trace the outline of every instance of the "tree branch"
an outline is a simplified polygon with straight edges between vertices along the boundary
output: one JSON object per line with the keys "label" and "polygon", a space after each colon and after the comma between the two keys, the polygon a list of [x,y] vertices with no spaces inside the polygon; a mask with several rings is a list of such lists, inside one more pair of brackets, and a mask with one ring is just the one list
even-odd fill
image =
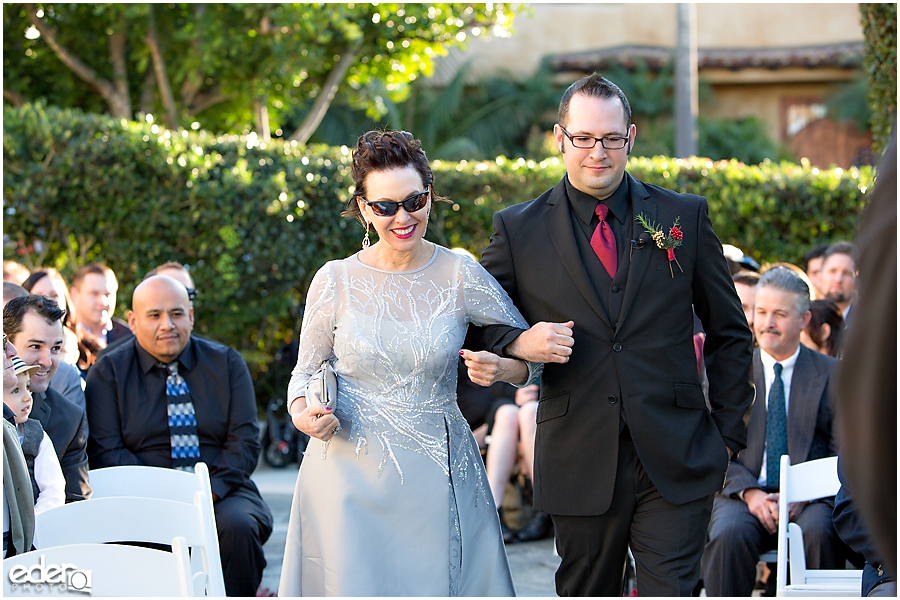
{"label": "tree branch", "polygon": [[309,113],[297,130],[289,137],[289,141],[296,141],[302,144],[306,143],[318,127],[332,102],[347,72],[361,52],[362,42],[360,41],[343,53],[337,63],[329,74]]}
{"label": "tree branch", "polygon": [[[181,88],[180,95],[181,103],[183,107],[188,107],[192,106],[203,84],[203,77],[198,67],[186,76]],[[206,4],[197,4],[195,8],[195,21],[197,25],[197,32],[192,41],[191,45],[194,56],[200,56],[203,40],[201,22],[206,9]]]}
{"label": "tree branch", "polygon": [[191,115],[196,115],[217,104],[230,100],[231,96],[223,94],[215,90],[208,93],[202,94],[196,97],[193,105],[188,108]]}
{"label": "tree branch", "polygon": [[152,3],[148,7],[148,23],[147,42],[151,55],[159,92],[165,111],[165,124],[170,129],[176,129],[179,123],[178,114],[171,85],[168,78],[164,61],[159,46],[155,18]]}
{"label": "tree branch", "polygon": [[27,101],[24,96],[10,90],[4,89],[3,92],[3,97],[8,101],[15,107],[18,107],[26,103]]}
{"label": "tree branch", "polygon": [[55,30],[47,25],[37,17],[35,5],[27,3],[23,5],[31,22],[61,61],[67,66],[81,79],[96,89],[99,94],[105,99],[115,117],[133,118],[129,110],[127,114],[120,114],[120,107],[117,91],[109,81],[97,76],[96,72],[68,50],[57,42]]}

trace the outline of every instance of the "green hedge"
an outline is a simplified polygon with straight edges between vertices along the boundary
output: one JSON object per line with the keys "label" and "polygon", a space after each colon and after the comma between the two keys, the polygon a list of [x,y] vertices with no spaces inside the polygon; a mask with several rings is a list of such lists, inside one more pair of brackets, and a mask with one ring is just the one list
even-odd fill
{"label": "green hedge", "polygon": [[[126,314],[133,288],[147,270],[170,259],[189,264],[200,294],[195,304],[197,331],[239,349],[250,364],[261,400],[284,391],[271,384],[274,373],[267,373],[277,347],[294,335],[309,279],[326,260],[347,256],[359,248],[363,229],[355,222],[339,216],[352,191],[348,148],[302,147],[278,141],[262,145],[252,137],[213,137],[202,132],[170,132],[148,122],[134,122],[35,105],[4,109],[4,256],[30,264],[53,265],[69,278],[77,266],[98,259],[115,270],[120,282],[118,315]],[[707,196],[714,225],[723,243],[735,244],[761,262],[783,260],[798,262],[811,245],[854,237],[866,190],[872,185],[872,168],[825,171],[788,163],[748,166],[735,162],[633,157],[628,170],[643,181]],[[434,163],[436,190],[453,201],[436,205],[427,237],[449,247],[462,246],[479,255],[489,240],[492,213],[505,206],[535,197],[556,183],[565,172],[558,157],[538,162],[499,159],[488,163]]]}

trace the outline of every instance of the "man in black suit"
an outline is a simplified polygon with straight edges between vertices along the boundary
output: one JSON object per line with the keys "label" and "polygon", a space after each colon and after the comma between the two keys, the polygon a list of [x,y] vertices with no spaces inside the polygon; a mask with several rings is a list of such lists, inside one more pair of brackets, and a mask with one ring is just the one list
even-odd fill
{"label": "man in black suit", "polygon": [[18,350],[19,356],[29,365],[37,365],[41,368],[32,374],[30,384],[33,400],[31,416],[39,421],[53,443],[66,483],[66,503],[90,498],[91,492],[88,475],[87,442],[87,422],[85,410],[62,396],[49,385],[59,366],[64,337],[62,319],[65,314],[56,301],[42,296],[29,295],[11,299],[4,307],[4,330]]}
{"label": "man in black suit", "polygon": [[91,263],[76,270],[70,288],[70,295],[80,323],[87,332],[93,336],[102,349],[120,339],[129,337],[133,334],[127,324],[114,316],[118,283],[114,272],[106,265],[99,263]]}
{"label": "man in black suit", "polygon": [[209,467],[226,590],[229,596],[255,596],[266,562],[262,547],[272,531],[272,516],[250,476],[258,461],[260,448],[255,396],[248,368],[237,350],[192,335],[193,313],[185,286],[169,277],[160,275],[145,279],[134,291],[128,322],[135,335],[101,357],[90,369],[85,390],[91,426],[89,453],[92,468],[134,464],[191,470],[199,459]]}
{"label": "man in black suit", "polygon": [[[787,452],[792,464],[837,455],[837,447],[833,408],[829,390],[837,360],[800,345],[800,333],[810,322],[809,288],[792,270],[778,267],[764,273],[757,284],[754,325],[759,347],[754,354],[753,364],[757,398],[751,413],[747,446],[729,466],[724,488],[715,498],[707,545],[703,557],[703,579],[708,596],[750,596],[755,582],[755,567],[761,553],[775,548],[777,543],[778,496],[780,456]],[[833,498],[806,503],[796,503],[789,507],[789,517],[803,528],[808,567],[816,569],[840,569],[846,558],[846,549],[840,541],[832,523]],[[775,426],[780,422],[783,426],[779,434]]]}
{"label": "man in black suit", "polygon": [[[499,354],[546,361],[536,422],[534,509],[552,514],[562,561],[555,578],[559,595],[617,596],[622,594],[624,564],[629,544],[635,560],[640,595],[689,596],[699,577],[699,565],[714,493],[721,489],[729,457],[746,446],[745,414],[754,400],[751,379],[751,336],[720,245],[711,226],[706,199],[644,184],[624,171],[636,134],[627,99],[616,85],[594,73],[573,84],[563,95],[554,132],[567,172],[565,179],[536,199],[494,214],[492,238],[481,262],[506,290],[529,323],[547,322],[521,335],[519,331],[487,327],[474,342]],[[709,381],[709,406],[702,392],[693,342],[694,310],[706,331],[705,356]],[[547,357],[534,354],[536,337],[560,343]]]}

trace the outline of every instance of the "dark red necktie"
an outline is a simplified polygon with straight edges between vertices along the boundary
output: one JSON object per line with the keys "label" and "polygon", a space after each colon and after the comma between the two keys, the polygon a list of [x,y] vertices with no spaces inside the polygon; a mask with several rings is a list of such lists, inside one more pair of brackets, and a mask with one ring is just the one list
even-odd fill
{"label": "dark red necktie", "polygon": [[617,269],[617,257],[616,242],[611,230],[606,221],[609,209],[606,204],[600,203],[596,207],[595,212],[600,219],[600,221],[591,238],[590,244],[609,274],[611,278],[615,277]]}

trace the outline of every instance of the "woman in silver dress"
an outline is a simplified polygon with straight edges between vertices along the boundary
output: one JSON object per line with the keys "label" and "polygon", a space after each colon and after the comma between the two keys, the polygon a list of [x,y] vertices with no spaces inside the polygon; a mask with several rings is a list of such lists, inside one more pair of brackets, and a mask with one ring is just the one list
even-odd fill
{"label": "woman in silver dress", "polygon": [[[356,191],[344,215],[359,217],[367,228],[362,251],[342,260],[330,261],[318,271],[309,288],[297,362],[288,390],[289,411],[297,428],[313,437],[299,472],[292,508],[279,593],[286,596],[492,596],[515,594],[498,520],[479,450],[456,402],[457,359],[462,353],[474,381],[486,385],[501,379],[523,387],[539,375],[541,365],[461,349],[468,325],[506,324],[526,330],[528,326],[503,289],[477,262],[423,239],[435,195],[431,169],[419,142],[406,132],[368,132],[359,138],[351,165]],[[305,401],[308,378],[327,359],[337,373],[338,391],[335,411]],[[379,235],[377,243],[369,244],[371,228]]]}

